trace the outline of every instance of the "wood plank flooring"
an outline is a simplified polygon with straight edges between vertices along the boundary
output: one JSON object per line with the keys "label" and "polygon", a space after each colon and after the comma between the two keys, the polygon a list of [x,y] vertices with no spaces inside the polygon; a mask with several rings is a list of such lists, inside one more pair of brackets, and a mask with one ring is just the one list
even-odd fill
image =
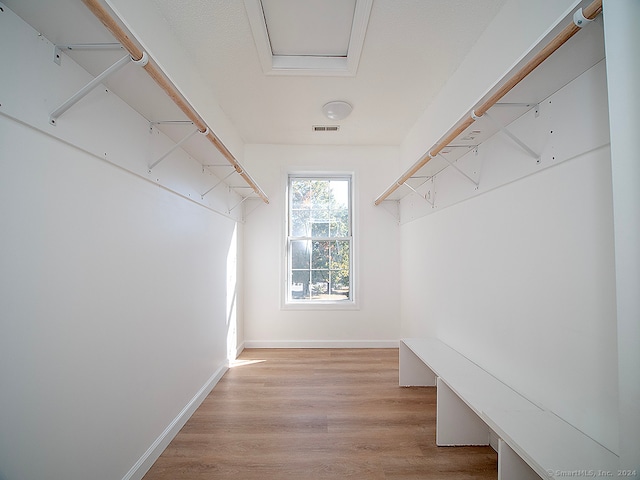
{"label": "wood plank flooring", "polygon": [[216,479],[262,480],[353,479],[374,480],[445,479],[497,479],[497,454],[489,447],[435,447],[435,387],[398,387],[398,349],[248,349],[240,356],[239,365],[230,369],[148,472],[143,480]]}

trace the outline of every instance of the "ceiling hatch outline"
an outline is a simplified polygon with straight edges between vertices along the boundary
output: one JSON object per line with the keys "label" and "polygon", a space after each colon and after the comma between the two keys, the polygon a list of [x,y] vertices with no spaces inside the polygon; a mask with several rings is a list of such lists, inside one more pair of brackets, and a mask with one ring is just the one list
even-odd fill
{"label": "ceiling hatch outline", "polygon": [[343,56],[277,55],[273,54],[263,8],[262,0],[243,0],[249,20],[257,51],[263,71],[267,75],[303,75],[326,76],[355,76],[356,74],[362,51],[373,0],[356,0],[347,55]]}

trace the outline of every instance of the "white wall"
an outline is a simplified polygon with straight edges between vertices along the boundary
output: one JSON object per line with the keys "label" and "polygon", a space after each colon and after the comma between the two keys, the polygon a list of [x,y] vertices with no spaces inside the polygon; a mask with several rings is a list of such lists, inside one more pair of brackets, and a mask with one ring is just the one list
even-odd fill
{"label": "white wall", "polygon": [[529,398],[555,412],[612,449],[617,449],[617,399],[615,289],[611,203],[610,166],[606,153],[587,155],[476,198],[407,224],[402,227],[402,336],[434,336],[440,338]]}
{"label": "white wall", "polygon": [[632,0],[608,0],[603,3],[605,22],[605,40],[607,51],[608,88],[611,122],[611,138],[614,216],[618,329],[620,425],[620,447],[621,469],[635,472],[634,478],[640,478],[640,375],[640,298],[640,191],[637,183],[640,179],[640,166],[637,153],[637,132],[640,127],[637,114],[640,98],[637,86],[640,82],[640,59],[637,53],[637,46],[640,42],[640,32],[634,22],[640,15],[640,3]]}
{"label": "white wall", "polygon": [[[438,178],[437,200],[443,202],[435,210],[414,199],[403,203],[402,237],[402,336],[437,336],[527,397],[554,412],[613,451],[618,451],[618,403],[615,280],[611,175],[605,70],[602,61],[541,105],[539,118],[530,113],[509,126],[520,138],[542,154],[539,166],[499,133],[480,147],[483,152],[479,190],[470,195],[460,190],[465,181],[452,168]],[[445,95],[439,101],[456,105],[459,99]],[[472,76],[466,82],[471,86],[477,79]]]}
{"label": "white wall", "polygon": [[226,369],[229,295],[237,286],[227,284],[234,272],[228,272],[236,222],[189,198],[211,179],[182,152],[176,152],[157,173],[162,179],[146,178],[147,161],[171,143],[159,132],[150,135],[147,121],[102,87],[61,117],[56,128],[48,124],[48,112],[91,78],[67,57],[59,67],[52,62],[52,45],[5,8],[0,17],[0,58],[4,66],[0,86],[3,96],[0,108],[0,374],[0,479],[98,479],[139,478]]}
{"label": "white wall", "polygon": [[[247,216],[244,237],[245,287],[244,318],[246,346],[395,346],[399,337],[399,288],[397,280],[399,276],[398,228],[396,218],[382,208],[372,206],[377,191],[382,190],[387,179],[397,175],[398,149],[394,147],[332,147],[260,145],[246,145],[245,164],[259,178],[271,201],[269,207],[259,206]],[[287,174],[291,171],[307,171],[352,172],[354,176],[355,206],[355,245],[357,310],[289,310],[281,308],[284,284],[282,269],[284,261],[286,200],[285,193]]]}

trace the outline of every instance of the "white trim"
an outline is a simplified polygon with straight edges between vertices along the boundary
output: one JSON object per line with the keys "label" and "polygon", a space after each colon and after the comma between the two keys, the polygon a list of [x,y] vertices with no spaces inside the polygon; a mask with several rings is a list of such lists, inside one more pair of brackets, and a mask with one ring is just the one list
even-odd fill
{"label": "white trim", "polygon": [[263,71],[267,75],[304,75],[327,76],[356,76],[365,38],[373,0],[356,0],[354,15],[349,43],[347,57],[299,56],[273,55],[266,24],[261,0],[244,0],[244,3],[257,51]]}
{"label": "white trim", "polygon": [[[323,300],[314,301],[310,300],[290,301],[288,303],[284,297],[281,302],[281,310],[286,311],[286,310],[311,311],[325,310],[330,311],[339,311],[360,310],[360,306],[356,301],[342,300],[332,301],[328,300],[322,301]],[[286,290],[287,286],[282,287]]]}
{"label": "white trim", "polygon": [[399,348],[399,340],[298,340],[296,341],[245,341],[245,348]]}
{"label": "white trim", "polygon": [[245,342],[242,342],[241,344],[237,346],[236,351],[236,358],[238,358],[240,354],[244,351],[245,347]]}
{"label": "white trim", "polygon": [[222,377],[228,369],[228,362],[218,368],[216,371],[174,419],[165,429],[127,473],[122,480],[141,480],[161,454],[200,405]]}
{"label": "white trim", "polygon": [[[281,284],[283,290],[281,294],[281,310],[360,310],[356,291],[357,287],[356,270],[356,261],[357,253],[355,232],[356,218],[355,172],[351,171],[347,172],[329,171],[323,172],[294,170],[285,172],[286,177],[285,200],[284,242],[283,246],[284,260],[282,271],[283,276]],[[290,257],[289,245],[291,240],[313,238],[313,237],[289,237],[291,178],[310,179],[329,179],[344,180],[349,182],[349,223],[350,237],[327,237],[326,240],[348,240],[350,244],[350,293],[348,300],[292,300],[289,289]]]}
{"label": "white trim", "polygon": [[373,0],[356,0],[356,4],[347,58],[347,68],[351,76],[355,76],[357,71],[363,47],[373,2]]}

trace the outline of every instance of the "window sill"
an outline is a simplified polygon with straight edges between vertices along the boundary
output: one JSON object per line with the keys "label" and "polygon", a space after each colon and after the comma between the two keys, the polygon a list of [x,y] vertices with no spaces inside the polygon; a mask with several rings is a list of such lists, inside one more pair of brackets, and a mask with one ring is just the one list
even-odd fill
{"label": "window sill", "polygon": [[346,302],[286,302],[281,305],[281,310],[298,310],[305,311],[303,310],[316,311],[340,311],[359,310],[359,305],[355,302]]}

